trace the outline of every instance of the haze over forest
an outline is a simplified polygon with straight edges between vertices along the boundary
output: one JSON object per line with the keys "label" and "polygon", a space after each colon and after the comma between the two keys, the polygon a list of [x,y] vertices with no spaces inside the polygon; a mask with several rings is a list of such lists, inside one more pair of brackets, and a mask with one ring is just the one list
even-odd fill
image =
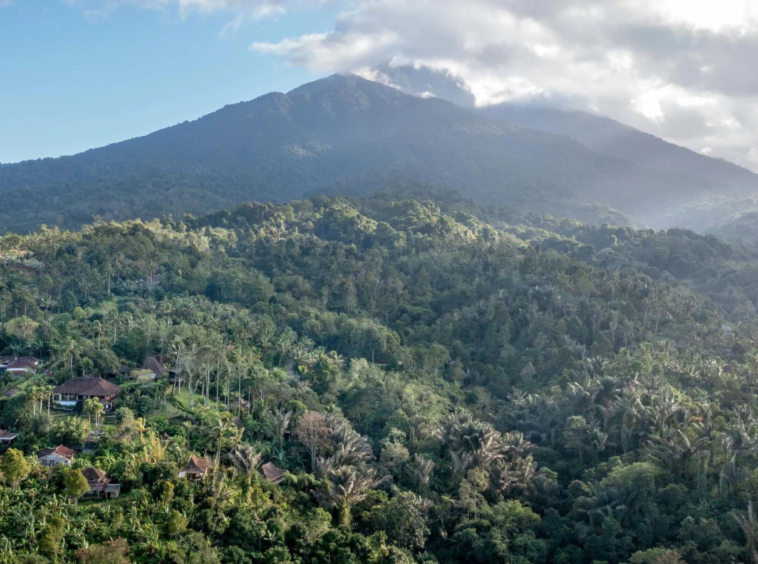
{"label": "haze over forest", "polygon": [[[0,74],[14,77],[0,88],[0,160],[0,202],[0,564],[458,564],[758,564],[758,148],[752,56],[758,41],[758,15],[749,2],[696,3],[639,1],[359,0],[348,2],[241,0],[45,0],[44,7],[0,0]],[[221,106],[232,91],[246,100]],[[55,158],[15,158],[47,152]]]}

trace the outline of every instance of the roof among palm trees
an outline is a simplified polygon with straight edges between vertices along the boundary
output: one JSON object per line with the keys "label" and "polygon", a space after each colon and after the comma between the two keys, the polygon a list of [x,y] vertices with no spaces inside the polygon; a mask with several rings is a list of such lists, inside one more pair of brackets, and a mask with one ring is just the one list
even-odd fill
{"label": "roof among palm trees", "polygon": [[68,380],[63,384],[54,388],[53,392],[57,394],[75,394],[85,396],[107,397],[117,395],[121,389],[118,385],[112,383],[99,377],[78,377]]}
{"label": "roof among palm trees", "polygon": [[286,471],[277,467],[273,463],[269,462],[262,465],[261,471],[266,479],[276,484],[280,483],[283,479],[286,473]]}
{"label": "roof among palm trees", "polygon": [[109,481],[105,472],[97,468],[89,467],[81,471],[83,475],[89,482],[102,482]]}
{"label": "roof among palm trees", "polygon": [[205,474],[210,466],[210,460],[203,458],[198,458],[196,455],[192,454],[187,465],[180,470],[182,472],[192,474]]}
{"label": "roof among palm trees", "polygon": [[38,453],[38,457],[42,458],[53,454],[68,459],[72,459],[74,454],[73,450],[69,449],[70,448],[60,445],[52,448],[41,449]]}
{"label": "roof among palm trees", "polygon": [[33,357],[27,356],[7,360],[3,363],[7,370],[34,370],[39,364],[39,360]]}
{"label": "roof among palm trees", "polygon": [[169,372],[163,365],[161,361],[157,357],[153,356],[147,358],[141,368],[143,370],[148,370],[152,372],[157,376],[160,376]]}

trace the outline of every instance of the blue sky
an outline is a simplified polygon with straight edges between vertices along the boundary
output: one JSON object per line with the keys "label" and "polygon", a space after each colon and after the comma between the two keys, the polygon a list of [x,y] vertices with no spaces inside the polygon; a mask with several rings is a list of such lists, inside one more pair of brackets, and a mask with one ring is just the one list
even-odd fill
{"label": "blue sky", "polygon": [[176,9],[148,9],[125,5],[106,15],[87,15],[81,8],[61,0],[19,0],[0,8],[0,163],[74,153],[152,132],[157,129],[202,116],[229,103],[252,99],[271,90],[286,91],[319,76],[282,59],[252,52],[248,47],[254,41],[275,42],[286,37],[329,30],[335,17],[330,9],[307,8],[244,23],[236,33],[220,34],[226,24],[234,19],[234,14],[222,11],[207,14],[191,13],[182,17]]}
{"label": "blue sky", "polygon": [[[450,96],[456,88],[479,105],[511,101],[540,103],[601,114],[706,155],[724,158],[758,171],[758,85],[754,65],[758,52],[758,2],[752,0],[485,0],[0,0],[0,162],[67,154],[144,134],[274,90],[284,91],[332,72],[353,72],[424,95]],[[393,76],[421,77],[413,88]],[[234,33],[221,33],[233,21],[242,22]]]}

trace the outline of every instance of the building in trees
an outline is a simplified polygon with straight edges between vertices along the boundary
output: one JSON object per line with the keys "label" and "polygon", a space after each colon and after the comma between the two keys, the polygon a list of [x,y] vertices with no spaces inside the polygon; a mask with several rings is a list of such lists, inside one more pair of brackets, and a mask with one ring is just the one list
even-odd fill
{"label": "building in trees", "polygon": [[276,466],[273,463],[269,462],[262,465],[260,469],[264,477],[269,481],[275,484],[281,483],[284,478],[286,471]]}
{"label": "building in trees", "polygon": [[115,399],[120,391],[121,387],[99,377],[77,377],[69,380],[53,389],[53,402],[62,407],[74,407],[78,402],[93,398],[98,399],[103,405],[106,410],[111,409]]}
{"label": "building in trees", "polygon": [[71,467],[75,460],[74,451],[62,445],[52,448],[42,449],[38,452],[38,456],[40,464],[51,467],[61,465]]}
{"label": "building in trees", "polygon": [[114,484],[104,471],[93,467],[89,467],[81,471],[83,475],[86,478],[91,490],[84,495],[87,497],[118,498],[120,491],[120,484]]}
{"label": "building in trees", "polygon": [[150,380],[153,380],[161,378],[169,374],[169,369],[165,367],[164,363],[165,359],[162,357],[156,356],[152,356],[147,358],[141,367],[138,372],[148,375]]}
{"label": "building in trees", "polygon": [[17,378],[29,374],[34,374],[39,366],[40,362],[38,359],[28,356],[22,357],[3,357],[0,361],[0,373],[5,373],[13,376]]}
{"label": "building in trees", "polygon": [[0,429],[0,446],[7,446],[13,443],[13,442],[17,437],[19,433],[13,433],[6,430]]}
{"label": "building in trees", "polygon": [[178,475],[179,478],[188,478],[192,480],[204,479],[211,464],[209,459],[203,458],[198,458],[196,455],[192,454],[187,464],[179,470]]}

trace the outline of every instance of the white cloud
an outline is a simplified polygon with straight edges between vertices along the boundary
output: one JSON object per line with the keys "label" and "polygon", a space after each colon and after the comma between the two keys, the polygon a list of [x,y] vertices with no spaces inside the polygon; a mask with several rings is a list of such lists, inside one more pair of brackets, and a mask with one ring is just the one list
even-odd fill
{"label": "white cloud", "polygon": [[[461,103],[482,105],[511,100],[538,101],[562,108],[582,109],[600,113],[697,151],[708,147],[712,154],[758,170],[758,158],[750,151],[758,145],[758,79],[754,61],[758,59],[758,0],[332,0],[346,7],[336,19],[332,31],[287,38],[274,43],[256,42],[249,47],[256,52],[284,58],[315,73],[354,72],[418,94],[433,95]],[[182,17],[215,12],[229,13],[231,20],[221,31],[221,37],[237,33],[244,22],[301,7],[331,4],[331,0],[62,0],[77,5],[112,10],[123,4],[174,11]]]}
{"label": "white cloud", "polygon": [[[510,100],[539,99],[549,103],[598,112],[696,150],[709,146],[713,154],[758,169],[747,153],[757,144],[758,120],[758,76],[753,67],[758,55],[758,1],[748,0],[552,0],[353,0],[350,9],[339,15],[331,32],[290,38],[276,43],[255,43],[250,47],[257,52],[277,55],[314,72],[357,72],[365,76],[375,75],[408,89],[402,69],[426,69],[452,79],[463,87],[463,97],[472,95],[478,105]],[[415,91],[450,97],[433,89],[418,85]]]}
{"label": "white cloud", "polygon": [[243,23],[245,19],[245,14],[238,14],[237,16],[223,27],[220,33],[220,37],[225,37],[235,35],[239,30]]}
{"label": "white cloud", "polygon": [[668,22],[672,24],[686,23],[696,29],[703,29],[713,31],[719,31],[727,29],[747,30],[754,29],[758,12],[758,8],[752,0],[702,0],[698,1],[686,0],[660,0],[653,5]]}

